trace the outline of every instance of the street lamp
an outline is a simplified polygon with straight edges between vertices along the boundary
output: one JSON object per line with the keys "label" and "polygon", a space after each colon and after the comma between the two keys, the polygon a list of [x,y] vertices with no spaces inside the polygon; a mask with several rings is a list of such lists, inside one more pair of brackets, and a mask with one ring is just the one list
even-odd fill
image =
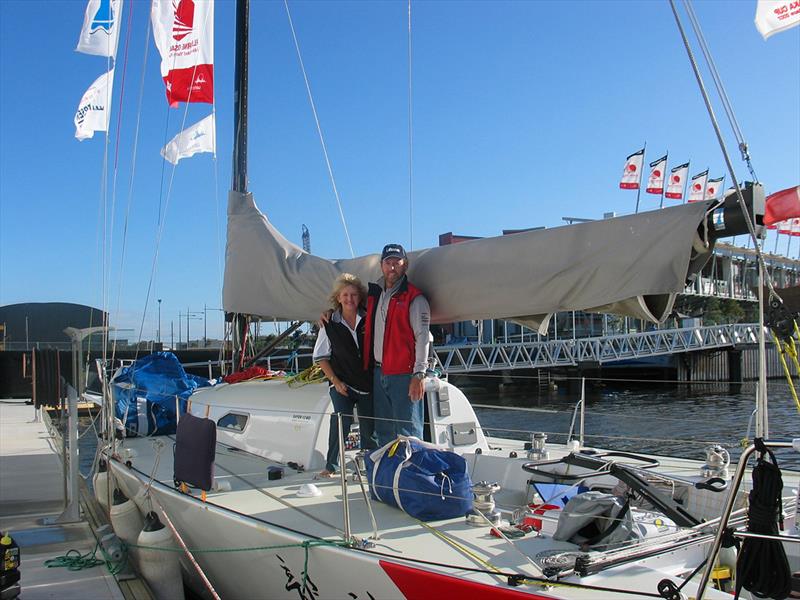
{"label": "street lamp", "polygon": [[159,298],[157,301],[158,303],[158,322],[157,339],[158,343],[161,343],[161,305],[162,299]]}

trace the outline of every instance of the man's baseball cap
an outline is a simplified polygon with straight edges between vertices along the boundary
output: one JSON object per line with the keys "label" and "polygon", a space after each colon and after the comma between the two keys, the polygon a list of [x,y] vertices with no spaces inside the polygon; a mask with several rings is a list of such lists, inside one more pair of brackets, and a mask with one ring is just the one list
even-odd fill
{"label": "man's baseball cap", "polygon": [[394,257],[395,258],[406,259],[407,257],[406,252],[401,244],[387,244],[382,251],[381,257],[381,261],[385,260],[385,259]]}

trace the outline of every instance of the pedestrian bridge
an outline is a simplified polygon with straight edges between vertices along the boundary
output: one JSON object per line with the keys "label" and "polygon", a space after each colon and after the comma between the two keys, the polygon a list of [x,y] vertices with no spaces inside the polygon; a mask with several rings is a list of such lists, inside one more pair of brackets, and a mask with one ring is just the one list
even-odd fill
{"label": "pedestrian bridge", "polygon": [[434,346],[434,351],[445,372],[450,374],[528,368],[546,368],[576,366],[582,363],[595,363],[604,364],[633,359],[638,359],[687,352],[757,344],[759,324],[731,324],[674,329],[667,329],[589,338],[554,340],[536,340],[520,342],[501,342],[489,344],[473,344]]}

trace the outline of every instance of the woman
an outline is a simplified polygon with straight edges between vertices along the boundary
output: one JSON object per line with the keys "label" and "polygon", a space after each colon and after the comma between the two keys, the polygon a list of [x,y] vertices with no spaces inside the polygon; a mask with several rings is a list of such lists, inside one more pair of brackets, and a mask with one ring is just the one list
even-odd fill
{"label": "woman", "polygon": [[313,359],[320,367],[330,383],[329,391],[334,410],[331,416],[328,448],[325,471],[320,472],[319,477],[329,477],[337,471],[339,462],[338,415],[342,414],[342,423],[346,436],[353,422],[353,414],[356,403],[361,406],[360,415],[371,415],[371,383],[368,371],[363,368],[362,351],[364,327],[364,313],[363,304],[366,298],[367,290],[358,277],[345,272],[335,280],[330,298],[330,302],[334,312],[328,322],[320,329],[313,353]]}

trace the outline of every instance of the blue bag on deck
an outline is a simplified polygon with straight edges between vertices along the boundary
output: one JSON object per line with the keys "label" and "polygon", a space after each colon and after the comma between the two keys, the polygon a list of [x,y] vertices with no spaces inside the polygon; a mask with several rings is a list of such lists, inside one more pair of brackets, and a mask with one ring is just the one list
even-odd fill
{"label": "blue bag on deck", "polygon": [[163,435],[175,433],[177,424],[176,411],[176,396],[182,413],[186,412],[186,401],[195,389],[210,385],[208,379],[186,373],[175,355],[169,352],[156,352],[137,360],[131,366],[120,369],[111,382],[116,417],[121,421],[128,435]]}
{"label": "blue bag on deck", "polygon": [[455,453],[437,448],[414,437],[400,436],[394,441],[366,455],[367,476],[371,494],[378,501],[397,507],[413,517],[425,521],[463,517],[472,507],[473,495],[471,490],[472,484],[465,460]]}

